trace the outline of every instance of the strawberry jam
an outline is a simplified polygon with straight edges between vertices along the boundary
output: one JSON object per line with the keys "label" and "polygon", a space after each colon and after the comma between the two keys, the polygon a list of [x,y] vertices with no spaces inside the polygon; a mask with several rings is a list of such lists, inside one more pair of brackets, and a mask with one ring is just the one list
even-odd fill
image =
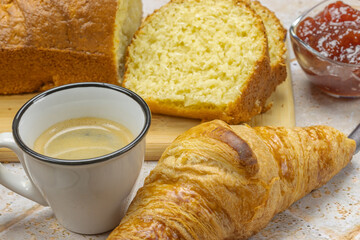
{"label": "strawberry jam", "polygon": [[[318,14],[313,17],[306,17],[294,28],[292,27],[290,32],[291,40],[294,48],[294,52],[300,65],[307,75],[309,79],[313,84],[324,92],[330,95],[340,97],[360,97],[360,9],[352,7],[340,1],[336,1],[326,5]],[[312,47],[315,51],[310,51],[303,43]],[[301,43],[298,39],[302,39]],[[317,7],[320,9],[321,5]],[[327,60],[331,59],[335,61]]]}
{"label": "strawberry jam", "polygon": [[308,17],[298,24],[296,35],[313,48],[319,52],[324,56],[340,62],[354,64],[360,64],[360,11],[355,9],[341,1],[337,1],[337,2],[329,4],[325,9],[314,17]]}

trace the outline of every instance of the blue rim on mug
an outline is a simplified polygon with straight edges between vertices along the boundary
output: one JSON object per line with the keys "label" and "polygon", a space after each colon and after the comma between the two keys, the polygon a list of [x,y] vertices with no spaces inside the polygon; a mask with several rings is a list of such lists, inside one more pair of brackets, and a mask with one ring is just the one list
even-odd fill
{"label": "blue rim on mug", "polygon": [[[149,108],[145,101],[138,95],[132,91],[128,89],[115,85],[106,83],[92,82],[82,82],[80,83],[75,83],[64,85],[57,87],[51,89],[41,93],[32,98],[23,105],[16,114],[13,121],[12,128],[13,135],[16,143],[24,152],[37,159],[45,162],[64,165],[83,165],[97,163],[105,161],[113,158],[117,156],[121,155],[130,150],[134,147],[144,138],[150,127],[151,121],[151,113]],[[38,101],[49,95],[63,90],[75,88],[80,88],[89,87],[96,87],[105,88],[120,92],[128,96],[137,102],[140,106],[143,111],[145,118],[145,123],[140,133],[136,136],[134,140],[127,145],[120,149],[111,153],[101,156],[93,158],[74,160],[67,160],[49,157],[36,152],[26,145],[21,138],[19,132],[19,124],[22,116],[29,107]]]}

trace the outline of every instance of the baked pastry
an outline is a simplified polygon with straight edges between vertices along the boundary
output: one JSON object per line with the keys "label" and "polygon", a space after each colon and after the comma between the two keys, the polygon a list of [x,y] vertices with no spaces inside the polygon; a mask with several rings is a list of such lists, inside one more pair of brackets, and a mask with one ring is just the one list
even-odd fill
{"label": "baked pastry", "polygon": [[282,25],[280,21],[273,12],[259,2],[257,1],[243,0],[250,5],[253,10],[260,16],[263,21],[266,31],[268,39],[269,53],[270,57],[271,75],[272,80],[271,80],[269,85],[265,86],[273,91],[275,90],[277,86],[285,80],[287,76],[286,63],[286,48],[285,44],[286,34],[286,29]]}
{"label": "baked pastry", "polygon": [[142,0],[122,0],[56,1],[46,0],[42,1],[30,0],[5,0],[0,3],[0,94],[13,94],[40,91],[52,87],[74,82],[94,81],[118,84],[123,70],[125,49],[130,42],[133,35],[140,25],[142,16]]}
{"label": "baked pastry", "polygon": [[135,35],[129,47],[126,63],[123,86],[137,93],[144,98],[153,113],[163,114],[202,119],[220,119],[233,124],[249,120],[255,115],[261,112],[265,105],[267,98],[272,93],[273,88],[265,87],[271,85],[268,45],[264,24],[261,19],[248,4],[239,0],[186,0],[172,0],[146,18]]}
{"label": "baked pastry", "polygon": [[274,215],[284,210],[314,189],[323,185],[342,169],[351,159],[355,149],[355,142],[337,130],[326,126],[316,126],[301,128],[268,127],[230,126],[219,120],[199,124],[178,137],[164,152],[158,164],[146,179],[144,185],[137,193],[120,225],[110,235],[108,240],[137,239],[246,239],[267,225]]}

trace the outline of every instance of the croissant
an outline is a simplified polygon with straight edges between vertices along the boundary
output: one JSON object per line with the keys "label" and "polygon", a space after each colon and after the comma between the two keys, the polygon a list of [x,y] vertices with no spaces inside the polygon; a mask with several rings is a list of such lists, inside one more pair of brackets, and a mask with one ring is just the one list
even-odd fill
{"label": "croissant", "polygon": [[230,126],[219,120],[200,124],[181,135],[166,149],[157,165],[146,179],[144,185],[137,193],[120,225],[110,233],[109,239],[246,239],[266,226],[273,217],[310,192],[326,183],[350,161],[355,150],[355,141],[347,138],[344,134],[333,128],[325,126],[316,126],[301,128],[268,127]]}

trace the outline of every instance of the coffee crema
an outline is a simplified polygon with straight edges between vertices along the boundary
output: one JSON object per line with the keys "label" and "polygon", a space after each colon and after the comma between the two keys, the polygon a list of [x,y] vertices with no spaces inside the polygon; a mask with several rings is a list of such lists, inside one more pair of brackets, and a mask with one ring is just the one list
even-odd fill
{"label": "coffee crema", "polygon": [[61,159],[72,160],[87,159],[102,156],[116,151],[130,143],[134,138],[130,130],[121,124],[114,121],[102,118],[88,117],[69,119],[55,124],[42,133],[36,140],[34,144],[34,150],[39,153],[51,157]]}

